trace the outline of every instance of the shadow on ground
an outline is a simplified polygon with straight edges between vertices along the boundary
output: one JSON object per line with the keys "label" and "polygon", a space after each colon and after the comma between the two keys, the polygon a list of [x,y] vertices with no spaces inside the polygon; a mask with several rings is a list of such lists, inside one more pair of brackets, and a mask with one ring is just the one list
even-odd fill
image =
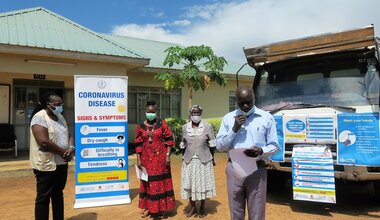
{"label": "shadow on ground", "polygon": [[68,220],[96,220],[97,218],[97,213],[92,212],[88,212],[86,213],[82,213],[76,216],[71,216],[73,217],[68,218]]}
{"label": "shadow on ground", "polygon": [[374,196],[372,185],[371,183],[367,184],[345,184],[340,182],[336,184],[336,195],[337,203],[333,204],[314,202],[293,200],[292,187],[290,179],[283,191],[277,192],[268,192],[267,202],[269,203],[281,205],[290,206],[293,212],[304,213],[319,215],[322,217],[332,217],[332,213],[337,214],[341,214],[365,218],[365,217],[380,218],[380,215],[371,213],[379,212],[380,208],[379,201]]}

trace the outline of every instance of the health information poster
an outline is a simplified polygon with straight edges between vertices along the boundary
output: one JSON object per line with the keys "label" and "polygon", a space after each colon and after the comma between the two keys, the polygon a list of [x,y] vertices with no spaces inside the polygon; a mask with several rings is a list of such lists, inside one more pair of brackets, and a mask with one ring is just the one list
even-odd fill
{"label": "health information poster", "polygon": [[379,121],[379,112],[374,113],[350,113],[338,114],[338,125],[337,160],[338,164],[346,165],[379,166],[380,164],[380,154]]}
{"label": "health information poster", "polygon": [[293,148],[292,157],[292,172],[293,194],[293,199],[296,200],[330,203],[336,203],[335,182],[332,154],[330,148],[323,145],[305,146],[300,145]]}
{"label": "health information poster", "polygon": [[129,188],[128,165],[128,143],[127,136],[128,127],[127,112],[127,90],[128,78],[125,76],[90,76],[74,75],[75,115],[75,143],[76,147],[75,164],[75,199],[74,208],[79,208],[130,203]]}
{"label": "health information poster", "polygon": [[279,150],[272,156],[269,158],[273,161],[282,162],[284,162],[285,154],[285,146],[284,139],[283,124],[283,120],[282,116],[274,116],[274,118],[276,123],[277,137],[278,135]]}

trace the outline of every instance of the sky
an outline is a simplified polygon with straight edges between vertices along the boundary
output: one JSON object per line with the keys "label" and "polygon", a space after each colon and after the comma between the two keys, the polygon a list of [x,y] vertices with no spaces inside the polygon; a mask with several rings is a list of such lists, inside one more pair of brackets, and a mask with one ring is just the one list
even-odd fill
{"label": "sky", "polygon": [[181,44],[185,46],[196,45],[206,45],[211,47],[218,56],[223,56],[227,59],[242,64],[246,62],[243,49],[275,42],[362,27],[374,24],[376,35],[380,37],[380,0],[234,0],[115,0],[0,0],[0,12],[6,12],[35,7],[43,7],[69,19],[96,32],[112,34]]}

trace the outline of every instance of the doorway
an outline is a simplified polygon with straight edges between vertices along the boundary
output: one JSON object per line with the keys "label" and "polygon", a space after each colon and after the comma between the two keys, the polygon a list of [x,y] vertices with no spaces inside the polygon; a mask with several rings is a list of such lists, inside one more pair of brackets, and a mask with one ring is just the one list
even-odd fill
{"label": "doorway", "polygon": [[22,151],[29,149],[29,128],[31,117],[32,112],[37,107],[39,96],[48,91],[52,91],[59,95],[63,98],[64,92],[64,82],[58,81],[47,81],[25,80],[15,79],[13,83],[14,87],[13,124],[14,125],[18,143],[18,149]]}

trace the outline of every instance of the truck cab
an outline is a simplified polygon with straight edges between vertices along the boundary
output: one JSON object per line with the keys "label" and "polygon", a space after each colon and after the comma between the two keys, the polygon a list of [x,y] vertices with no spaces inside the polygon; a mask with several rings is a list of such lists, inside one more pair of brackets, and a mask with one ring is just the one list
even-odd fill
{"label": "truck cab", "polygon": [[[317,137],[308,136],[308,134],[299,138],[283,137],[283,159],[279,161],[274,160],[268,163],[268,190],[281,189],[291,173],[291,160],[293,147],[297,145],[307,146],[320,145],[326,145],[331,149],[333,156],[335,178],[348,181],[363,182],[374,182],[375,193],[380,197],[380,162],[374,165],[356,161],[345,162],[343,157],[339,158],[339,146],[351,139],[343,140],[343,132],[339,133],[339,118],[342,114],[359,115],[366,113],[375,113],[378,122],[380,81],[379,48],[380,39],[375,37],[373,25],[362,28],[292,40],[244,49],[245,54],[248,64],[256,70],[253,86],[255,94],[255,106],[270,112],[275,116],[284,117],[304,117],[308,118],[319,117],[331,118],[331,130]],[[378,129],[375,134],[374,148],[380,150]]]}

